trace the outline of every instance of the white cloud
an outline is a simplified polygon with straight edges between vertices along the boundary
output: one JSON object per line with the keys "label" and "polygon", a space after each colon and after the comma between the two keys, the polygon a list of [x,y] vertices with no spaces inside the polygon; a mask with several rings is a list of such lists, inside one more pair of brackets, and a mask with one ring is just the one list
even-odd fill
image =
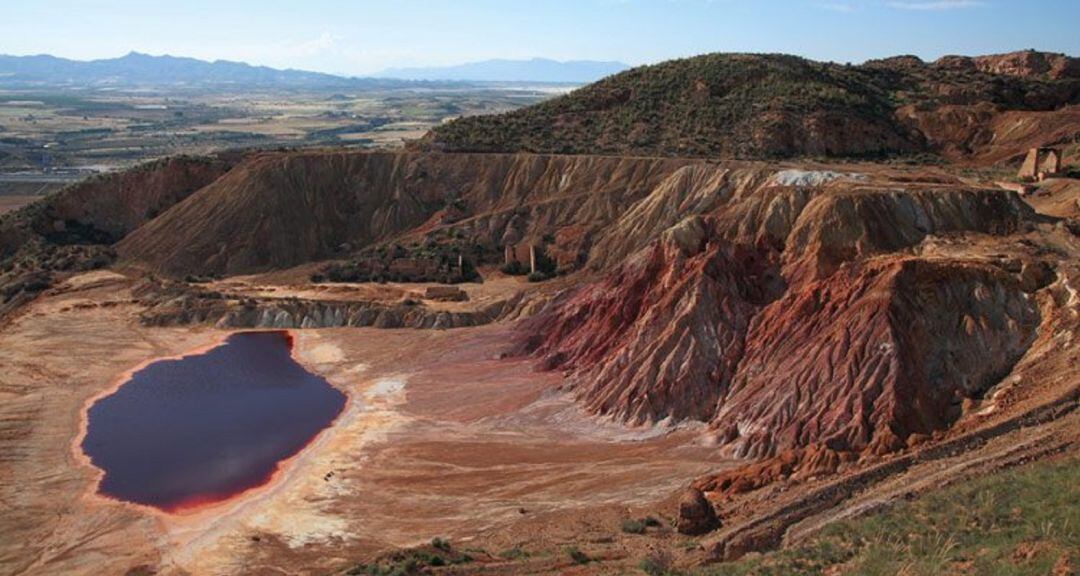
{"label": "white cloud", "polygon": [[288,48],[299,55],[308,56],[318,54],[326,51],[332,48],[334,44],[343,39],[343,37],[327,32],[323,32],[319,37],[293,45]]}
{"label": "white cloud", "polygon": [[979,0],[928,0],[924,1],[904,0],[894,0],[886,3],[893,8],[905,10],[926,11],[942,11],[977,7],[983,5],[983,2]]}

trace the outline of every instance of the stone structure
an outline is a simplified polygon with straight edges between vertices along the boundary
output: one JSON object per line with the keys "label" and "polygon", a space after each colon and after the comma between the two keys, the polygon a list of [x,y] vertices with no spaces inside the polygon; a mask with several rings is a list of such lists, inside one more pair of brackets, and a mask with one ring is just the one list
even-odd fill
{"label": "stone structure", "polygon": [[542,254],[542,248],[530,243],[520,243],[518,244],[507,244],[504,249],[504,265],[510,265],[514,262],[519,262],[527,273],[534,273],[537,269],[537,256]]}
{"label": "stone structure", "polygon": [[1030,181],[1041,181],[1049,177],[1055,177],[1061,173],[1062,159],[1062,153],[1061,149],[1048,147],[1030,148],[1018,174],[1019,179]]}

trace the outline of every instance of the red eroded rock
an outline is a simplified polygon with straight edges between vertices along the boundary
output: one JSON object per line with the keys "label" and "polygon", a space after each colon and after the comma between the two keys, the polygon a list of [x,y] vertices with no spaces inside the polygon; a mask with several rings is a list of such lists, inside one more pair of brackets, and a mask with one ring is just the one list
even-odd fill
{"label": "red eroded rock", "polygon": [[708,222],[693,217],[667,232],[663,239],[631,259],[601,283],[589,286],[526,325],[526,334],[539,329],[544,336],[531,344],[547,368],[569,369],[580,386],[577,391],[590,410],[636,423],[651,423],[665,418],[709,420],[742,355],[742,338],[753,313],[777,291],[778,271],[768,256],[746,246],[706,242]]}
{"label": "red eroded rock", "polygon": [[837,452],[819,444],[814,444],[807,447],[788,450],[766,459],[698,479],[692,486],[697,489],[724,497],[745,493],[778,481],[796,477],[809,478],[834,473],[844,464],[855,460],[858,456],[850,452]]}
{"label": "red eroded rock", "polygon": [[753,321],[745,338],[744,353],[728,393],[722,399],[713,422],[722,441],[740,456],[764,457],[818,443],[836,452],[867,451],[878,454],[902,448],[909,434],[926,434],[946,427],[959,416],[962,399],[978,393],[1003,377],[1031,342],[1040,312],[1016,279],[997,268],[983,264],[904,257],[873,261],[864,266],[847,266],[825,280],[810,283],[768,306]]}

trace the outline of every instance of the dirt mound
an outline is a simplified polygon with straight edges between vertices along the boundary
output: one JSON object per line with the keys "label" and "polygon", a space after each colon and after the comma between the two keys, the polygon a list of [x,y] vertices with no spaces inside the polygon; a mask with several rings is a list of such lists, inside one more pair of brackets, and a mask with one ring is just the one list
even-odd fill
{"label": "dirt mound", "polygon": [[0,219],[0,256],[9,255],[33,236],[41,236],[56,244],[112,243],[224,174],[239,159],[235,156],[217,156],[209,157],[178,156],[147,163],[128,170],[89,178]]}

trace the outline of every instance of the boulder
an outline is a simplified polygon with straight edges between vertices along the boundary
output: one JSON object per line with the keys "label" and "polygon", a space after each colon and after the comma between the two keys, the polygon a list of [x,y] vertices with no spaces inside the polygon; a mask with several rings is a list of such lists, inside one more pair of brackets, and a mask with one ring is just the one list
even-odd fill
{"label": "boulder", "polygon": [[468,297],[467,293],[459,287],[453,286],[427,286],[423,295],[423,299],[443,301],[467,301]]}
{"label": "boulder", "polygon": [[700,490],[691,487],[686,489],[680,499],[678,524],[677,525],[678,532],[687,535],[700,535],[719,528],[721,524],[711,504]]}

